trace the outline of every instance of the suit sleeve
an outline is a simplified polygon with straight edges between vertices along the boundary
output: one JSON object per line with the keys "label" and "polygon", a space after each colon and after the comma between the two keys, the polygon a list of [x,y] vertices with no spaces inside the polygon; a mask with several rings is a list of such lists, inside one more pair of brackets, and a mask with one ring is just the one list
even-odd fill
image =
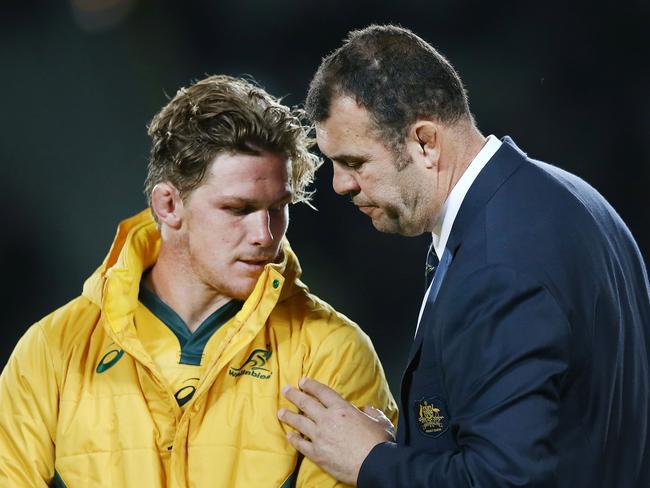
{"label": "suit sleeve", "polygon": [[58,405],[58,388],[50,353],[40,326],[38,324],[31,327],[19,341],[0,377],[0,486],[10,486],[14,488],[24,488],[47,487],[54,474],[54,443]]}
{"label": "suit sleeve", "polygon": [[[356,325],[347,324],[338,327],[328,336],[320,344],[304,374],[326,385],[336,391],[345,399],[360,408],[369,404],[381,410],[396,424],[397,414],[397,407],[388,386],[383,369],[370,340]],[[349,486],[339,483],[308,459],[303,458],[296,486],[302,488],[320,488]]]}
{"label": "suit sleeve", "polygon": [[445,307],[438,311],[442,318],[436,323],[439,360],[442,368],[450,415],[450,428],[457,446],[454,450],[439,452],[387,443],[376,446],[365,460],[358,479],[358,486],[364,488],[493,486],[504,487],[519,486],[538,487],[555,486],[554,472],[558,456],[552,440],[554,431],[558,425],[558,409],[560,384],[568,366],[569,323],[554,298],[544,286],[528,277],[504,267],[490,266],[476,272],[464,280],[458,292],[444,296]]}

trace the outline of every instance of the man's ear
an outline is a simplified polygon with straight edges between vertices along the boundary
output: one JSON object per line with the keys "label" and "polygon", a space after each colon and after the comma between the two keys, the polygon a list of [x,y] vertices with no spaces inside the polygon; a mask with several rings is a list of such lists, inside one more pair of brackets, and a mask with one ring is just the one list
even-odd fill
{"label": "man's ear", "polygon": [[437,167],[440,156],[440,126],[436,122],[429,120],[418,120],[410,128],[408,137],[410,146],[415,153],[415,159],[423,162],[426,168],[431,169]]}
{"label": "man's ear", "polygon": [[170,182],[163,182],[155,185],[152,191],[151,200],[152,210],[156,215],[160,223],[177,230],[181,227],[184,208],[183,201],[178,190]]}

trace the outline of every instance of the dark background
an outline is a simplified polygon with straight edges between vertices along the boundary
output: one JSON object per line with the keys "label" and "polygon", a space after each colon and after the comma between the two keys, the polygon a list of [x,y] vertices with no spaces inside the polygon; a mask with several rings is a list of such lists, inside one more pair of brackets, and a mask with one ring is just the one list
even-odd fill
{"label": "dark background", "polygon": [[[211,73],[250,74],[270,92],[291,104],[300,104],[320,59],[338,46],[348,30],[372,23],[397,23],[410,28],[443,52],[459,71],[469,92],[472,110],[484,134],[509,135],[532,156],[551,162],[586,179],[607,197],[634,233],[647,263],[650,252],[648,189],[650,178],[648,71],[650,18],[647,0],[608,3],[586,2],[372,1],[243,0],[199,1],[72,0],[68,1],[2,1],[0,20],[0,179],[3,339],[0,346],[0,367],[5,363],[17,339],[30,324],[80,293],[83,280],[97,267],[108,250],[118,221],[144,208],[142,191],[148,148],[146,124],[178,88]],[[374,342],[396,394],[422,297],[422,266],[430,237],[406,238],[377,233],[368,219],[330,189],[331,169],[327,163],[318,174],[315,212],[304,206],[293,207],[289,237],[303,264],[304,279],[316,293],[360,324]]]}

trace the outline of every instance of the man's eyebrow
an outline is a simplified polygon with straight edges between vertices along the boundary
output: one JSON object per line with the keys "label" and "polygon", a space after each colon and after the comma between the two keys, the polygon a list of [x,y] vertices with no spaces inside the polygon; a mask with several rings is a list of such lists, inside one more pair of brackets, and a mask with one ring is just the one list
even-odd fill
{"label": "man's eyebrow", "polygon": [[[246,198],[234,195],[224,195],[219,199],[230,204],[234,203],[255,206],[261,202],[259,200]],[[278,198],[271,203],[276,204],[286,201],[290,201],[293,197],[293,193],[290,191],[286,191]]]}
{"label": "man's eyebrow", "polygon": [[340,154],[330,156],[326,155],[326,157],[333,161],[345,161],[358,162],[365,161],[367,158],[363,155]]}

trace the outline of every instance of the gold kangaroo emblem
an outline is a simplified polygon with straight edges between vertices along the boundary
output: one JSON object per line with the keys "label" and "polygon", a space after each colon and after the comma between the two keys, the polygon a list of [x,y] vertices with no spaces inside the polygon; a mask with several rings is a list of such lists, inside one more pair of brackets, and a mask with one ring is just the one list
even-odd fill
{"label": "gold kangaroo emblem", "polygon": [[261,370],[268,371],[267,369],[263,368],[272,353],[269,351],[262,349],[255,349],[250,355],[244,364],[237,369],[242,370],[249,366],[251,370]]}

